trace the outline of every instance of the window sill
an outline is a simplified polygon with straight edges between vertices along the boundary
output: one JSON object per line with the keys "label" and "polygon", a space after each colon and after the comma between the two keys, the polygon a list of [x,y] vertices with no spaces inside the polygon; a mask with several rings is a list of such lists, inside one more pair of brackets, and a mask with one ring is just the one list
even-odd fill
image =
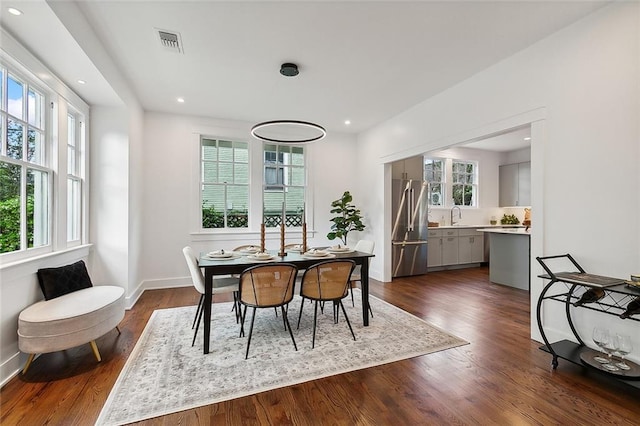
{"label": "window sill", "polygon": [[75,247],[34,256],[27,258],[17,260],[10,263],[3,263],[0,267],[2,274],[2,280],[10,280],[18,277],[36,273],[38,269],[44,267],[55,266],[62,264],[69,263],[83,257],[87,257],[93,244],[84,244]]}

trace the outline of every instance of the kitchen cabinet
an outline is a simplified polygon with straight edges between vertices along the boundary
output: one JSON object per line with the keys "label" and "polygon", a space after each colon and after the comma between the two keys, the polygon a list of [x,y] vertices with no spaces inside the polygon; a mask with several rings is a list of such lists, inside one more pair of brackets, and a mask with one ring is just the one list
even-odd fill
{"label": "kitchen cabinet", "polygon": [[424,156],[416,156],[398,161],[392,163],[392,179],[405,179],[424,180]]}
{"label": "kitchen cabinet", "polygon": [[475,228],[460,227],[459,229],[453,229],[447,227],[438,229],[428,229],[428,237],[427,268],[441,268],[445,269],[452,266],[461,266],[477,264],[487,261],[485,253],[484,233],[480,232]]}
{"label": "kitchen cabinet", "polygon": [[479,263],[485,261],[484,250],[484,234],[474,229],[459,229],[458,248],[458,262],[462,264],[465,263]]}
{"label": "kitchen cabinet", "polygon": [[458,264],[458,230],[446,229],[439,230],[428,230],[427,267],[433,267],[454,265]]}
{"label": "kitchen cabinet", "polygon": [[499,167],[499,207],[527,206],[531,205],[531,162],[523,162],[521,163],[503,165]]}
{"label": "kitchen cabinet", "polygon": [[443,232],[442,243],[442,266],[452,265],[456,265],[459,263],[458,248],[458,230],[446,230]]}
{"label": "kitchen cabinet", "polygon": [[428,230],[427,259],[427,267],[433,267],[442,265],[442,230]]}

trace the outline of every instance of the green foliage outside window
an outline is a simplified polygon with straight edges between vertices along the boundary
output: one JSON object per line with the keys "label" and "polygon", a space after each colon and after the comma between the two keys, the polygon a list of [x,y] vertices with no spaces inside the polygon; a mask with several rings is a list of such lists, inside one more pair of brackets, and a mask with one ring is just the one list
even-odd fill
{"label": "green foliage outside window", "polygon": [[[14,197],[0,202],[0,253],[5,253],[20,250],[20,197]],[[27,217],[28,224],[27,229],[30,231],[27,233],[28,247],[33,247],[33,217],[34,201],[32,196],[27,197]]]}

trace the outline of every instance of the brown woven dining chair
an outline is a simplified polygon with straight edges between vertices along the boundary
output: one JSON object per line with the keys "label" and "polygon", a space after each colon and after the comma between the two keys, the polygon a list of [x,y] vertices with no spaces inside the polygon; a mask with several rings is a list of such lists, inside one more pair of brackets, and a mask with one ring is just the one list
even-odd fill
{"label": "brown woven dining chair", "polygon": [[342,301],[348,294],[350,278],[352,272],[355,266],[355,262],[351,260],[331,260],[314,264],[305,271],[302,280],[300,294],[303,298],[300,309],[297,327],[299,328],[305,299],[315,300],[314,307],[313,333],[312,348],[315,348],[315,342],[317,323],[317,319],[318,303],[332,302],[333,306],[334,323],[338,322],[339,308],[341,308],[354,340],[356,340],[355,334],[351,325]]}
{"label": "brown woven dining chair", "polygon": [[239,294],[240,303],[245,306],[242,313],[240,336],[244,336],[244,322],[246,315],[247,307],[252,307],[253,309],[245,356],[247,360],[249,351],[256,312],[257,308],[281,308],[285,330],[288,330],[296,351],[297,347],[288,319],[286,306],[291,302],[294,294],[294,285],[297,274],[297,268],[294,264],[283,263],[254,266],[243,271],[240,277]]}

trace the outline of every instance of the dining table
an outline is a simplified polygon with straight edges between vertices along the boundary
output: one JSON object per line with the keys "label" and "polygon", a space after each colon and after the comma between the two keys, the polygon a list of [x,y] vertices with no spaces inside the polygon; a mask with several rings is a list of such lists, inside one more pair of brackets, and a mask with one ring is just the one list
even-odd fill
{"label": "dining table", "polygon": [[204,270],[205,283],[204,304],[204,354],[208,354],[210,350],[211,317],[213,280],[216,275],[240,274],[248,268],[258,265],[285,263],[293,264],[300,270],[306,269],[313,265],[323,261],[338,259],[346,259],[354,261],[356,265],[361,265],[361,282],[363,326],[369,326],[369,260],[374,254],[356,251],[330,253],[323,257],[310,255],[294,251],[287,252],[285,256],[281,256],[275,251],[269,251],[274,257],[267,261],[257,260],[253,256],[236,253],[231,256],[222,258],[209,256],[209,252],[201,252],[199,258],[199,267]]}

